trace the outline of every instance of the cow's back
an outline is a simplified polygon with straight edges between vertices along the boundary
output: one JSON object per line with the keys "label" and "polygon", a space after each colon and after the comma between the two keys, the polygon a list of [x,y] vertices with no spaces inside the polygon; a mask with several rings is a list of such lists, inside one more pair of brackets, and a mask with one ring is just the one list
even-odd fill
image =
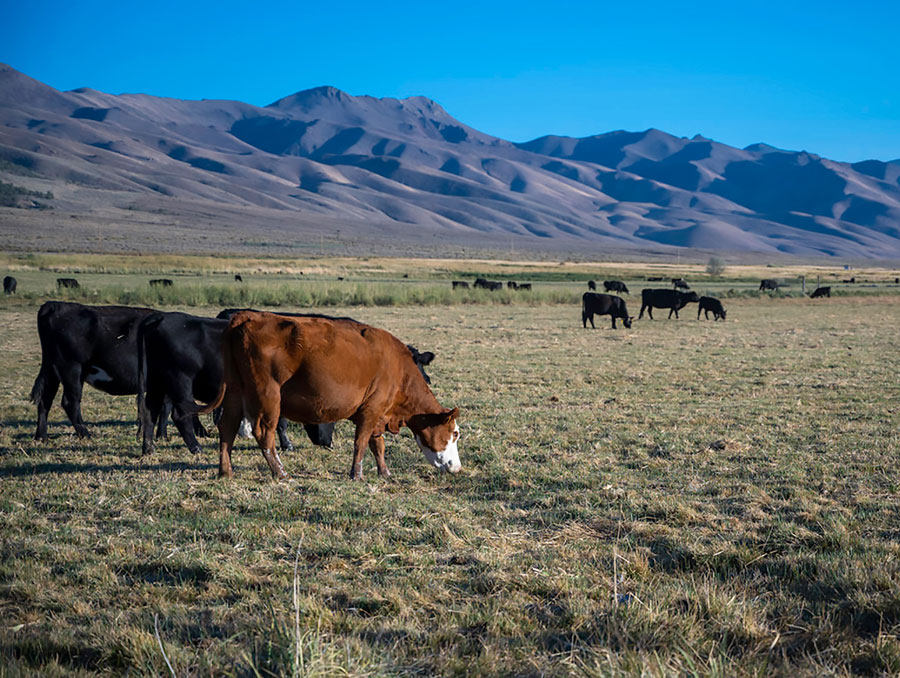
{"label": "cow's back", "polygon": [[[279,389],[283,416],[307,423],[321,423],[349,418],[370,397],[392,400],[407,378],[409,370],[418,371],[407,347],[386,331],[353,321],[311,317],[290,318],[266,313],[239,312],[232,317],[226,337],[232,358],[226,369],[239,370],[243,390],[250,390],[264,397],[274,389]],[[234,360],[237,355],[246,360]]]}
{"label": "cow's back", "polygon": [[118,306],[88,306],[72,302],[49,301],[42,305],[38,314],[38,332],[44,358],[62,370],[71,365],[79,365],[88,382],[104,391],[116,395],[137,393],[137,335],[140,321],[151,313],[153,309]]}

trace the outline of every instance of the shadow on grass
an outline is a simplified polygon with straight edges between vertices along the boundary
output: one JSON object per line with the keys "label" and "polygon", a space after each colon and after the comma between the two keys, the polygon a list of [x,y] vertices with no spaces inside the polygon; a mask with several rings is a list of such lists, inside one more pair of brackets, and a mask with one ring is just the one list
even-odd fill
{"label": "shadow on grass", "polygon": [[100,472],[142,471],[171,471],[210,470],[218,468],[216,464],[212,464],[181,462],[171,462],[151,464],[129,463],[107,464],[96,464],[88,463],[82,464],[67,462],[49,462],[45,463],[24,463],[19,465],[4,467],[0,467],[0,478],[10,478],[36,475],[57,474],[70,474]]}

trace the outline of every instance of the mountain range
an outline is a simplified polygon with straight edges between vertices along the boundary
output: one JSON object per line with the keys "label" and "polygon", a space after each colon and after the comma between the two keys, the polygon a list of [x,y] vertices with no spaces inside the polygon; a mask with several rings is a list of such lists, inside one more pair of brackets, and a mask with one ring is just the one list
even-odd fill
{"label": "mountain range", "polygon": [[[638,132],[617,131],[584,138],[549,135],[520,144],[487,135],[455,119],[437,103],[421,96],[400,99],[353,96],[329,86],[302,91],[263,107],[226,100],[180,100],[137,94],[112,95],[86,88],[62,92],[0,64],[0,178],[14,183],[17,172],[55,187],[56,203],[41,223],[53,224],[52,214],[104,213],[149,212],[166,205],[185,204],[209,217],[197,229],[224,213],[236,224],[245,214],[261,234],[269,221],[286,238],[295,222],[307,238],[316,228],[409,241],[433,239],[476,247],[481,243],[509,243],[524,249],[675,251],[679,248],[817,257],[900,258],[900,161],[837,162],[806,152],[785,151],[761,143],[739,149],[699,136],[683,139],[655,129]],[[4,208],[0,220],[10,221],[13,210]]]}

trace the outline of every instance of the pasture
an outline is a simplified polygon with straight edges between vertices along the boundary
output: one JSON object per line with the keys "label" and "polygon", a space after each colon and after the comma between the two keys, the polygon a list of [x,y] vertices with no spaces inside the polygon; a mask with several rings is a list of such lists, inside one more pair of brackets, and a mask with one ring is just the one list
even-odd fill
{"label": "pasture", "polygon": [[[83,411],[94,438],[77,441],[57,401],[51,413],[49,445],[33,443],[34,407],[26,401],[41,358],[35,327],[36,302],[19,298],[0,311],[0,675],[170,675],[161,646],[176,675],[768,676],[896,675],[900,670],[900,355],[897,340],[900,296],[865,295],[826,300],[743,298],[727,301],[728,322],[696,321],[696,304],[684,309],[681,320],[635,321],[633,329],[582,329],[578,303],[371,306],[328,309],[388,329],[403,340],[438,354],[428,371],[440,403],[460,407],[462,473],[439,476],[428,467],[408,432],[387,439],[390,480],[377,478],[371,455],[365,457],[365,482],[348,481],[353,428],[339,424],[334,451],[311,447],[298,426],[290,427],[298,451],[282,455],[290,481],[274,484],[256,446],[244,440],[236,451],[234,480],[216,480],[215,438],[206,439],[204,455],[191,457],[173,431],[152,457],[140,458],[133,397],[112,398],[86,387]],[[219,306],[188,309],[212,317]],[[631,294],[629,310],[636,316],[640,298]]]}

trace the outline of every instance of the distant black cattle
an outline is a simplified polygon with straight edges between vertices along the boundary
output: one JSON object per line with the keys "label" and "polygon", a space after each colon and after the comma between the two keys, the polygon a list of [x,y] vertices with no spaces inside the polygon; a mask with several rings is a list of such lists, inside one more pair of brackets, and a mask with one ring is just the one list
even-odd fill
{"label": "distant black cattle", "polygon": [[772,279],[762,279],[759,287],[759,291],[770,290],[777,290],[779,286],[778,280]]}
{"label": "distant black cattle", "polygon": [[831,294],[831,286],[824,286],[822,287],[818,287],[812,292],[810,296],[811,298],[828,297],[830,298]]}
{"label": "distant black cattle", "polygon": [[[152,313],[152,309],[117,306],[88,306],[76,303],[51,301],[43,304],[38,312],[37,324],[42,356],[40,369],[31,392],[31,399],[37,406],[37,421],[36,440],[48,440],[47,416],[60,385],[63,387],[62,405],[79,438],[90,436],[81,414],[82,389],[85,382],[104,392],[114,395],[132,395],[138,393],[137,327],[142,319]],[[158,435],[164,437],[168,410],[168,404],[157,419]]]}
{"label": "distant black cattle", "polygon": [[655,276],[653,277],[647,277],[648,282],[649,281],[656,282],[660,282],[664,280],[664,278],[659,276]]}
{"label": "distant black cattle", "polygon": [[686,289],[690,289],[688,283],[682,278],[672,278],[672,283],[675,288]]}
{"label": "distant black cattle", "polygon": [[496,281],[492,281],[482,278],[477,278],[472,285],[477,288],[487,289],[493,291],[501,290],[503,286],[502,282]]}
{"label": "distant black cattle", "polygon": [[708,315],[710,311],[713,313],[715,322],[720,319],[725,320],[726,316],[726,313],[720,300],[712,297],[704,296],[699,298],[698,313],[697,319],[699,320],[701,312],[705,313],[704,316],[708,321]]}
{"label": "distant black cattle", "polygon": [[460,288],[464,289],[468,289],[470,286],[468,282],[464,281],[452,281],[452,288],[455,289]]}
{"label": "distant black cattle", "polygon": [[243,282],[243,279],[241,275],[239,274],[235,274],[234,277],[234,281],[239,282]]}
{"label": "distant black cattle", "polygon": [[678,318],[678,311],[684,307],[687,303],[695,302],[699,302],[699,298],[696,292],[684,292],[677,290],[672,290],[663,288],[657,289],[642,289],[642,305],[638,318],[642,318],[646,309],[651,320],[653,319],[652,312],[652,308],[666,308],[670,309],[669,318],[675,313],[676,318]]}
{"label": "distant black cattle", "polygon": [[61,289],[64,288],[70,288],[75,289],[80,287],[80,286],[77,280],[73,278],[57,278],[57,287]]}
{"label": "distant black cattle", "polygon": [[588,319],[594,329],[594,315],[610,315],[612,320],[612,329],[616,329],[616,319],[621,318],[625,327],[630,328],[632,324],[632,319],[628,314],[625,302],[621,297],[605,294],[586,292],[582,298],[582,315],[583,325],[586,329]]}
{"label": "distant black cattle", "polygon": [[14,277],[10,276],[5,276],[3,280],[3,292],[8,295],[16,293],[17,285],[17,281]]}
{"label": "distant black cattle", "polygon": [[516,290],[518,287],[517,283],[513,281],[507,281],[506,285],[508,289]]}
{"label": "distant black cattle", "polygon": [[615,280],[610,280],[608,281],[604,281],[604,288],[606,292],[622,292],[629,295],[629,291],[627,287],[623,282]]}
{"label": "distant black cattle", "polygon": [[596,290],[596,284],[594,280],[589,280],[587,283],[589,290]]}
{"label": "distant black cattle", "polygon": [[532,289],[532,284],[530,283],[522,283],[524,284],[519,284],[517,288],[520,291],[531,291]]}
{"label": "distant black cattle", "polygon": [[151,279],[148,283],[152,286],[156,286],[169,287],[173,285],[173,281],[170,279]]}

